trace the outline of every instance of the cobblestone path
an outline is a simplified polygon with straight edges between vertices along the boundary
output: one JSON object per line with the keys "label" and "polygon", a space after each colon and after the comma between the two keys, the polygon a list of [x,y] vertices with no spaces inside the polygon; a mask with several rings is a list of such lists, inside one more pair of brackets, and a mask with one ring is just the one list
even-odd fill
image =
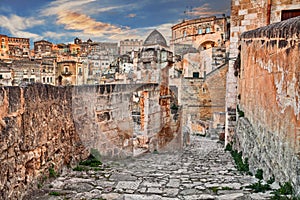
{"label": "cobblestone path", "polygon": [[255,178],[247,175],[243,175],[237,171],[232,160],[230,153],[224,151],[223,146],[216,141],[201,137],[193,137],[191,145],[186,148],[183,152],[171,154],[165,154],[161,153],[153,154],[147,154],[140,157],[118,162],[114,162],[108,163],[109,167],[102,170],[94,171],[91,170],[78,172],[71,169],[65,170],[57,179],[50,183],[45,185],[33,196],[27,199],[49,200],[66,199],[78,199],[137,200],[189,200],[212,199],[226,200],[237,199],[245,200],[256,199],[269,199],[271,193],[253,193],[246,186],[259,181]]}

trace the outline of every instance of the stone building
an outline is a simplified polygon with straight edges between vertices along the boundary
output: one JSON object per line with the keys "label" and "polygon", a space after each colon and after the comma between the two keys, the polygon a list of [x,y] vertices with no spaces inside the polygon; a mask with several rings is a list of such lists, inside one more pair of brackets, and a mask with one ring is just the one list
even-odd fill
{"label": "stone building", "polygon": [[34,42],[34,52],[35,58],[41,58],[46,56],[50,56],[52,54],[52,50],[53,44],[50,42],[45,40],[42,40]]}
{"label": "stone building", "polygon": [[40,70],[41,66],[41,61],[21,60],[13,60],[11,65],[13,72],[13,85],[16,86],[17,86],[23,83],[30,83],[41,82],[41,74]]}
{"label": "stone building", "polygon": [[226,63],[227,55],[228,40],[229,30],[229,19],[226,17],[219,18],[215,17],[208,17],[195,19],[184,21],[173,26],[172,29],[172,33],[171,48],[175,55],[179,56],[184,62],[179,63],[175,66],[178,70],[182,71],[184,77],[203,77],[203,73],[208,73],[222,65]]}
{"label": "stone building", "polygon": [[0,62],[0,86],[12,86],[13,76],[13,71],[11,67],[11,64],[6,63],[2,62]]}
{"label": "stone building", "polygon": [[11,37],[4,35],[0,35],[1,46],[1,50],[0,59],[5,59],[12,58],[16,59],[27,58],[30,56],[30,39],[28,38],[23,38]]}
{"label": "stone building", "polygon": [[228,26],[228,18],[226,17],[219,18],[215,17],[210,17],[187,20],[177,24],[172,27],[172,32],[171,47],[175,54],[180,55],[184,52],[191,46],[199,50],[203,50],[211,48],[217,46],[222,46],[225,42],[227,40],[229,31]]}
{"label": "stone building", "polygon": [[61,61],[57,62],[57,70],[56,74],[57,80],[56,79],[57,85],[78,85],[83,84],[83,72],[82,63],[75,60],[63,60],[65,61]]}
{"label": "stone building", "polygon": [[55,78],[57,68],[57,64],[55,56],[54,58],[49,57],[45,57],[41,59],[41,67],[40,71],[41,75],[41,83],[53,85],[56,85]]}
{"label": "stone building", "polygon": [[169,63],[173,61],[173,53],[170,51],[166,41],[162,34],[158,31],[154,29],[148,36],[144,42],[143,47],[139,52],[138,57],[136,61],[138,63],[134,63],[134,68],[136,75],[135,80],[139,83],[161,83],[162,79],[162,71],[166,68]]}
{"label": "stone building", "polygon": [[299,17],[286,19],[300,14],[300,0],[294,0],[282,1],[278,0],[268,1],[233,0],[232,5],[229,68],[227,76],[226,112],[226,142],[232,142],[237,149],[243,151],[243,156],[249,158],[250,170],[255,173],[256,169],[262,169],[266,179],[274,176],[277,182],[291,182],[299,195],[299,184],[299,162],[299,106],[298,102],[299,90],[298,86],[299,52]]}
{"label": "stone building", "polygon": [[226,73],[228,69],[227,60],[227,53],[229,29],[229,19],[226,17],[216,18],[218,17],[204,17],[206,18],[191,19],[177,24],[172,27],[172,34],[171,47],[175,54],[173,71],[170,77],[170,85],[178,87],[178,101],[182,108],[182,119],[184,129],[194,134],[206,135],[210,132],[214,132],[214,137],[218,137],[219,134],[224,134],[225,118],[224,119],[225,109]]}
{"label": "stone building", "polygon": [[143,40],[134,39],[128,40],[130,39],[127,39],[120,41],[120,55],[125,55],[123,54],[131,53],[133,51],[137,51],[141,48],[143,44]]}

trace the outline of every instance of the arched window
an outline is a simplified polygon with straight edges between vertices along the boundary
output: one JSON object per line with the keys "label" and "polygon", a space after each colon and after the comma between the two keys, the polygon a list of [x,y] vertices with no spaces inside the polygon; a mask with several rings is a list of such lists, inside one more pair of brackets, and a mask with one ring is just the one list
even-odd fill
{"label": "arched window", "polygon": [[211,30],[210,27],[207,27],[206,29],[206,33],[210,33]]}
{"label": "arched window", "polygon": [[203,32],[202,28],[200,27],[198,27],[198,34],[202,34]]}

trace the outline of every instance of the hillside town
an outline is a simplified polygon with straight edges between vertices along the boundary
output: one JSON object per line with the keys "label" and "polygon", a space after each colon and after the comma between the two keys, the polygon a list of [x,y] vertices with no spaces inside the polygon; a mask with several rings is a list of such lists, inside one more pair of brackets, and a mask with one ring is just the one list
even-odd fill
{"label": "hillside town", "polygon": [[[115,83],[124,83],[155,82],[155,79],[147,81],[141,75],[143,67],[148,69],[147,63],[156,65],[167,60],[173,61],[175,63],[172,67],[173,71],[172,76],[177,78],[184,70],[183,77],[192,77],[196,78],[203,77],[204,72],[208,73],[225,62],[226,58],[226,45],[228,48],[229,30],[229,17],[210,17],[184,21],[172,27],[172,41],[166,41],[165,37],[155,29],[148,37],[145,37],[144,41],[136,39],[128,39],[114,43],[110,42],[94,41],[90,39],[83,41],[79,38],[74,38],[74,43],[68,44],[54,44],[50,41],[43,40],[35,41],[31,50],[31,42],[29,38],[19,38],[1,35],[1,53],[0,58],[1,62],[0,79],[0,84],[4,86],[17,86],[24,83],[39,83],[55,85],[79,85],[92,84]],[[201,66],[194,67],[188,64],[182,65],[179,60],[188,54],[193,55],[191,59],[202,60],[201,57],[207,57],[206,62],[202,61]]]}
{"label": "hillside town", "polygon": [[[170,40],[157,28],[150,31],[142,38],[130,38],[117,41],[96,41],[92,37],[86,40],[76,36],[71,43],[54,43],[45,39],[35,40],[0,33],[1,48],[0,55],[0,199],[84,199],[167,200],[210,199],[219,200],[236,199],[295,200],[300,198],[300,56],[300,0],[231,0],[230,17],[223,14],[187,18],[174,23],[169,30]],[[80,16],[83,20],[92,19],[78,14],[68,13],[59,17]]]}

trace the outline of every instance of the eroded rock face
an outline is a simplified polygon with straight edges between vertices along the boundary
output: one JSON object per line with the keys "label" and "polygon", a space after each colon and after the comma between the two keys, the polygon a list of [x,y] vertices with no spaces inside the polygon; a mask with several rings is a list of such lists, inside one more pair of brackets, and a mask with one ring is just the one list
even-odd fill
{"label": "eroded rock face", "polygon": [[35,84],[23,88],[17,87],[0,87],[0,129],[1,133],[0,138],[0,196],[5,199],[21,199],[28,187],[36,187],[39,181],[43,177],[48,177],[51,170],[57,172],[65,165],[71,165],[77,163],[77,161],[86,157],[88,153],[82,145],[75,128],[72,116],[72,93],[71,88],[65,87],[56,87],[45,85]]}
{"label": "eroded rock face", "polygon": [[300,83],[299,72],[300,63],[299,54],[300,17],[297,17],[244,33],[241,40],[241,65],[238,83],[239,107],[243,112],[245,119],[239,119],[238,124],[236,138],[237,143],[246,155],[249,155],[249,163],[258,168],[263,169],[265,174],[272,175],[281,182],[291,181],[294,185],[297,192],[300,193],[299,182],[299,155],[300,147],[299,143],[300,113],[300,92],[299,87]]}

